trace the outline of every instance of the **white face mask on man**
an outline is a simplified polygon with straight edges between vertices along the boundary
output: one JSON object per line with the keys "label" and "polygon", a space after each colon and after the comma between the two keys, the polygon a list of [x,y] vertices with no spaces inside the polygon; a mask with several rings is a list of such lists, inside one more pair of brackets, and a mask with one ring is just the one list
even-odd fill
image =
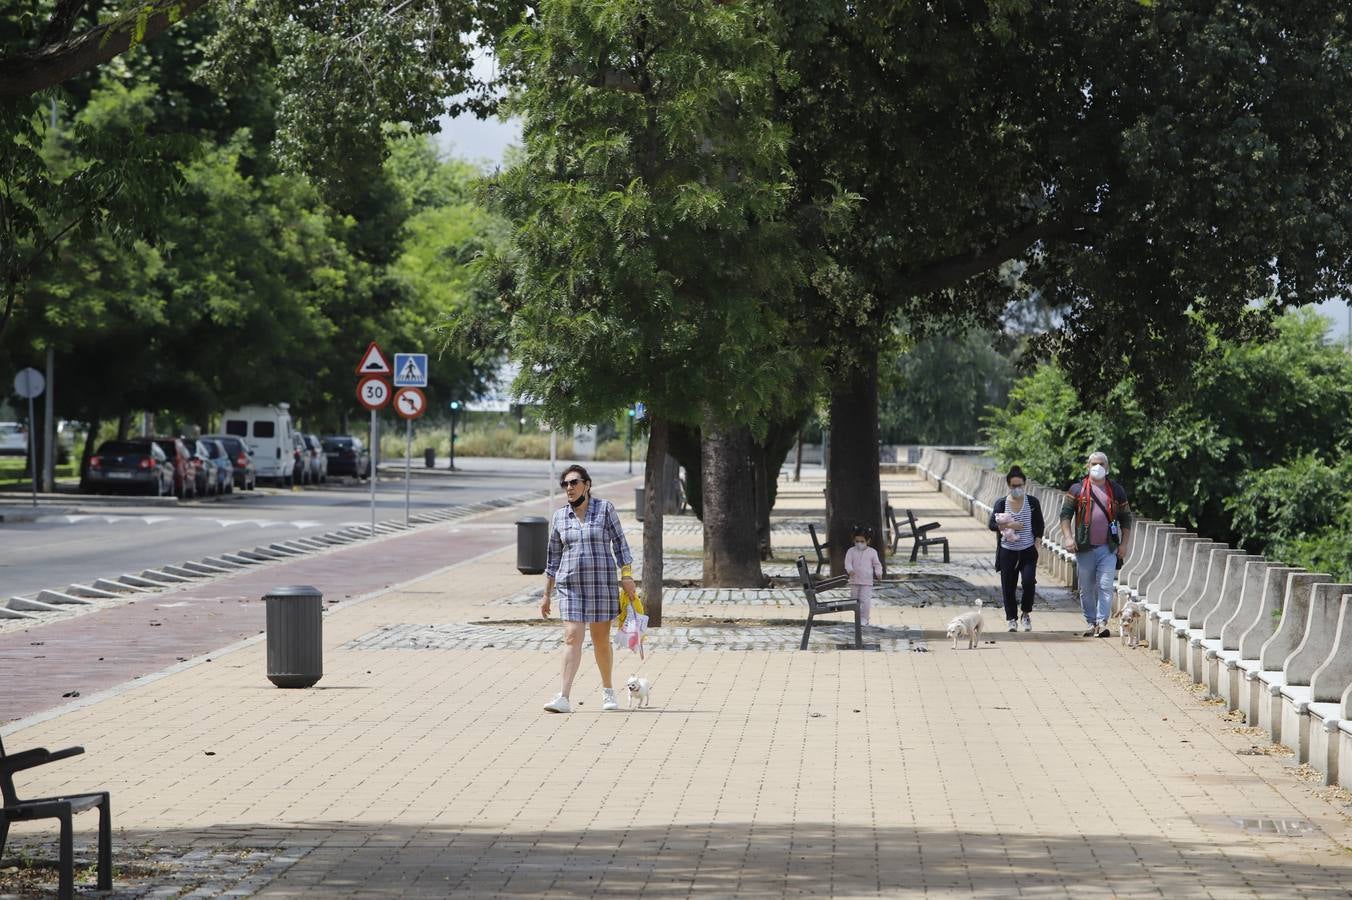
{"label": "white face mask on man", "polygon": [[1091,478],[1096,481],[1102,481],[1106,475],[1106,468],[1101,464],[1095,464],[1090,467],[1089,472]]}

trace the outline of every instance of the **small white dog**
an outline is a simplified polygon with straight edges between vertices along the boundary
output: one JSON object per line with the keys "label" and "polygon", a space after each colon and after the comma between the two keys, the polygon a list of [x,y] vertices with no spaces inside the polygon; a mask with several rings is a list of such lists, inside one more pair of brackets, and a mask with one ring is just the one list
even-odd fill
{"label": "small white dog", "polygon": [[1138,623],[1145,614],[1145,606],[1138,600],[1129,600],[1123,606],[1120,613],[1120,636],[1123,645],[1132,648],[1138,647],[1139,641],[1137,633]]}
{"label": "small white dog", "polygon": [[957,649],[959,637],[967,637],[969,649],[974,649],[978,644],[984,625],[984,621],[981,611],[984,602],[978,599],[976,603],[976,609],[954,617],[947,626],[947,636],[951,638],[953,649]]}
{"label": "small white dog", "polygon": [[639,701],[640,708],[650,705],[651,682],[647,679],[635,675],[628,678],[626,683],[629,697],[629,708],[632,708],[635,698]]}

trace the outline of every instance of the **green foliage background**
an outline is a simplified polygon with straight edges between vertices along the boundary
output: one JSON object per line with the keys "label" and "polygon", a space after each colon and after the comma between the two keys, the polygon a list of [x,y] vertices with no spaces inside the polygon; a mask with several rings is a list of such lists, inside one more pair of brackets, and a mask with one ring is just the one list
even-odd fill
{"label": "green foliage background", "polygon": [[1210,335],[1212,355],[1191,364],[1177,402],[1157,412],[1146,412],[1130,376],[1105,391],[1106,402],[1090,404],[1073,389],[1062,370],[1047,364],[1014,385],[1008,406],[991,411],[984,429],[1000,465],[1020,464],[1033,480],[1061,487],[1079,475],[1087,452],[1097,449],[1109,454],[1114,477],[1126,484],[1137,511],[1293,564],[1352,578],[1352,465],[1346,457],[1352,445],[1352,355],[1324,340],[1328,322],[1312,310],[1279,318],[1270,339],[1253,342],[1226,341]]}

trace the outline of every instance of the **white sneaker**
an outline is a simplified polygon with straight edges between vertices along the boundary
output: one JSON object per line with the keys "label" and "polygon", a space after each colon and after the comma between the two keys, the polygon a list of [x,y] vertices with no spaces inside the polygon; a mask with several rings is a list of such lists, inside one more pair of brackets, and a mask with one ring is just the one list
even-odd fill
{"label": "white sneaker", "polygon": [[614,689],[612,688],[603,688],[603,693],[602,710],[607,711],[619,710],[619,708]]}
{"label": "white sneaker", "polygon": [[1007,621],[1007,632],[1016,632],[1017,630],[1018,624],[1016,619],[1011,619]]}
{"label": "white sneaker", "polygon": [[1032,628],[1031,623],[1031,618],[1029,614],[1024,614],[1021,619],[1023,632],[1031,632]]}
{"label": "white sneaker", "polygon": [[571,713],[572,709],[569,699],[561,693],[542,707],[546,711],[557,713]]}

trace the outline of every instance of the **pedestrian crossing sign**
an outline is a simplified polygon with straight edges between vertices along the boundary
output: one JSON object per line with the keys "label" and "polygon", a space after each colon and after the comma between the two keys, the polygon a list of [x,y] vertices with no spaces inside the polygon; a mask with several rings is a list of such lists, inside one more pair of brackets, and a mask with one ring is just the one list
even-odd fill
{"label": "pedestrian crossing sign", "polygon": [[426,387],[428,382],[428,356],[424,353],[395,353],[394,358],[394,386],[399,387]]}

